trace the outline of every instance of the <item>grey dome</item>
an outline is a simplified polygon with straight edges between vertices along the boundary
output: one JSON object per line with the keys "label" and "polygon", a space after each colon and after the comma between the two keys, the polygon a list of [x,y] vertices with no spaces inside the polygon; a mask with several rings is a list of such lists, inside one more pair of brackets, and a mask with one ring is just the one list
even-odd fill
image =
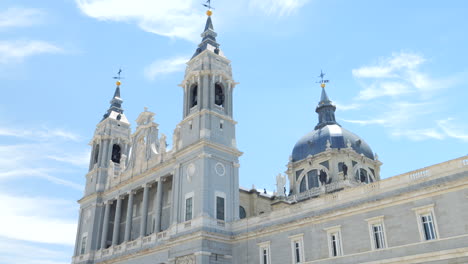
{"label": "grey dome", "polygon": [[348,139],[351,144],[351,146],[357,153],[362,154],[370,159],[374,159],[374,155],[368,144],[358,136],[336,124],[326,125],[311,132],[302,137],[296,144],[293,149],[292,156],[292,160],[293,162],[305,159],[309,155],[314,155],[326,151],[327,140],[329,140],[331,144],[330,148],[347,148]]}

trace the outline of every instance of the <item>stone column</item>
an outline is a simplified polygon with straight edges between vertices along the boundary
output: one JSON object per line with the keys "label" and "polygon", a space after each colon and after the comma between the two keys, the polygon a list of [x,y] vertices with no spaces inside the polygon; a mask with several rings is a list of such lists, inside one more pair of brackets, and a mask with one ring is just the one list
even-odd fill
{"label": "stone column", "polygon": [[108,139],[105,139],[101,141],[101,144],[100,149],[101,147],[100,154],[101,158],[100,159],[100,166],[98,167],[105,167],[106,165],[107,152],[106,150],[108,149],[109,141]]}
{"label": "stone column", "polygon": [[105,203],[105,209],[103,223],[103,227],[101,241],[101,249],[105,249],[107,245],[106,246],[107,241],[108,227],[109,220],[110,204],[111,206],[112,202],[108,201],[106,202]]}
{"label": "stone column", "polygon": [[112,245],[114,246],[118,244],[119,236],[120,225],[121,211],[121,207],[122,201],[121,197],[118,197],[117,200],[115,217],[114,218],[113,234],[112,239]]}
{"label": "stone column", "polygon": [[155,197],[154,206],[154,211],[153,209],[155,219],[154,220],[154,233],[157,233],[161,231],[161,227],[160,229],[161,223],[161,213],[162,205],[161,207],[162,197],[162,179],[161,177],[157,183],[157,189]]}
{"label": "stone column", "polygon": [[142,187],[144,187],[143,198],[143,202],[141,220],[140,233],[140,237],[142,237],[146,236],[147,215],[148,213],[148,202],[149,186],[150,185],[146,184]]}
{"label": "stone column", "polygon": [[180,165],[181,164],[179,164],[174,171],[172,177],[172,201],[171,203],[172,205],[170,217],[170,222],[172,226],[172,224],[176,224],[178,223],[179,215],[179,201],[178,197],[180,196],[181,191],[181,187],[179,183],[179,170],[181,170]]}
{"label": "stone column", "polygon": [[131,231],[132,225],[133,205],[134,192],[130,190],[129,195],[127,208],[126,223],[125,229],[124,240],[125,242],[130,240]]}

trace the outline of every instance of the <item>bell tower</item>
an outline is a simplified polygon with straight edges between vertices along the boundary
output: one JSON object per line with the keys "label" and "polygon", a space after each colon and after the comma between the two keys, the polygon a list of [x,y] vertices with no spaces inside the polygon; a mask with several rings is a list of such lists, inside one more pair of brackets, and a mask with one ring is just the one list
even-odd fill
{"label": "bell tower", "polygon": [[184,79],[180,85],[184,90],[183,109],[183,119],[177,126],[173,144],[180,162],[180,167],[176,193],[176,200],[178,204],[173,221],[180,223],[185,222],[198,218],[213,223],[218,227],[223,227],[225,222],[230,222],[239,218],[239,201],[238,158],[242,153],[236,149],[235,128],[236,123],[233,119],[233,90],[236,84],[232,77],[231,63],[223,54],[216,39],[217,35],[214,29],[211,16],[211,11],[207,11],[208,15],[204,31],[201,35],[202,40],[191,59],[187,64]]}
{"label": "bell tower", "polygon": [[93,138],[89,144],[92,146],[92,150],[90,159],[89,172],[87,178],[85,192],[85,196],[94,192],[103,191],[106,189],[106,184],[108,181],[108,177],[113,177],[119,173],[121,168],[125,166],[130,146],[131,131],[130,124],[127,119],[122,108],[123,101],[120,96],[120,87],[121,83],[119,79],[116,83],[116,87],[113,98],[110,102],[110,107],[104,115],[101,121],[97,125]]}

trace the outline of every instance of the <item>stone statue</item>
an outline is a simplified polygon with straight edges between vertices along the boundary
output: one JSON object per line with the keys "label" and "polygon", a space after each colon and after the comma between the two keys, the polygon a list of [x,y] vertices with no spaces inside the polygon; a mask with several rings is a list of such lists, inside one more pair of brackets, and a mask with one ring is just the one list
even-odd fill
{"label": "stone statue", "polygon": [[280,173],[276,177],[276,183],[278,196],[286,196],[286,186],[285,188],[286,182],[286,177]]}
{"label": "stone statue", "polygon": [[160,139],[160,149],[159,153],[162,154],[162,153],[166,153],[167,146],[166,139],[167,139],[166,135],[162,133]]}
{"label": "stone statue", "polygon": [[330,150],[331,149],[331,145],[330,140],[327,139],[326,144],[326,150]]}
{"label": "stone statue", "polygon": [[109,176],[115,177],[113,176],[115,176],[114,172],[115,166],[113,161],[111,160],[109,160],[108,175]]}
{"label": "stone statue", "polygon": [[180,133],[180,127],[181,126],[177,125],[174,131],[173,136],[173,148],[174,150],[178,150],[179,145]]}
{"label": "stone statue", "polygon": [[120,167],[122,172],[126,170],[126,166],[127,156],[124,154],[121,155],[120,163]]}
{"label": "stone statue", "polygon": [[349,139],[347,141],[347,148],[351,148],[352,146],[352,145]]}
{"label": "stone statue", "polygon": [[344,178],[346,179],[348,168],[346,165],[346,164],[343,163],[342,169],[343,171]]}
{"label": "stone statue", "polygon": [[319,177],[319,179],[322,185],[325,185],[327,182],[327,175],[325,171],[324,170],[320,170]]}

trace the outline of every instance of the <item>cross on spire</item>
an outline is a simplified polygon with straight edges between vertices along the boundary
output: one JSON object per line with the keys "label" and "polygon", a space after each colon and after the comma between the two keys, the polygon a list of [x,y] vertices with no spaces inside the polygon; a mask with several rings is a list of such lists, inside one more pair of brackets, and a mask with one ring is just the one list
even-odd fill
{"label": "cross on spire", "polygon": [[204,6],[208,8],[209,10],[214,9],[211,5],[211,0],[206,0],[206,3],[205,4],[201,4]]}
{"label": "cross on spire", "polygon": [[121,77],[122,69],[120,68],[117,74],[117,76],[114,76],[113,79],[115,79],[120,80],[125,78]]}
{"label": "cross on spire", "polygon": [[326,75],[321,69],[321,72],[319,76],[318,77],[322,79],[317,83],[319,83],[323,84],[322,87],[323,85],[322,89],[324,86],[324,84],[329,82],[329,80],[324,80],[324,76]]}

